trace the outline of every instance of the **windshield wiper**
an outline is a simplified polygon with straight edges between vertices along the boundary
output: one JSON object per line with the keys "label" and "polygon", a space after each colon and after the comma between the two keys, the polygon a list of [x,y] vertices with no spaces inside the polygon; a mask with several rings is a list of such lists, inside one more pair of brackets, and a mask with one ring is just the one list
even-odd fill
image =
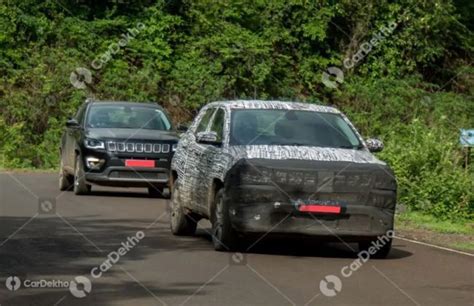
{"label": "windshield wiper", "polygon": [[352,149],[359,150],[363,148],[363,146],[361,145],[349,145],[347,146],[339,146],[338,148],[348,149]]}
{"label": "windshield wiper", "polygon": [[311,146],[310,144],[298,143],[285,143],[275,142],[271,142],[270,145],[274,145],[287,146]]}

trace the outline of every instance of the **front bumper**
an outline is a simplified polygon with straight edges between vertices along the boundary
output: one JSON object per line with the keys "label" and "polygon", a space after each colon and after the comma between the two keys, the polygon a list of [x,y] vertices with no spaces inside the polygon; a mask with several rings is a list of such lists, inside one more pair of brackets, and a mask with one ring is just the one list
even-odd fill
{"label": "front bumper", "polygon": [[[240,233],[265,233],[291,235],[306,235],[337,239],[343,238],[348,241],[364,239],[385,234],[388,230],[393,230],[393,223],[396,200],[396,182],[390,169],[374,164],[363,164],[333,161],[279,160],[252,159],[252,161],[240,160],[229,172],[226,178],[225,199],[233,227]],[[335,206],[341,207],[341,212],[337,214],[329,214],[300,212],[298,207],[303,204],[311,204]]]}
{"label": "front bumper", "polygon": [[103,172],[97,173],[92,172],[86,173],[85,177],[88,182],[104,186],[127,187],[148,187],[151,185],[168,186],[169,182],[169,169],[165,168],[134,168],[118,166],[107,167]]}
{"label": "front bumper", "polygon": [[[82,155],[84,166],[85,178],[88,183],[105,186],[120,187],[145,187],[156,186],[165,187],[169,185],[170,162],[172,157],[172,152],[164,154],[134,153],[113,153],[97,150],[84,149]],[[154,167],[134,167],[126,166],[127,160],[141,160],[154,161]],[[96,158],[104,161],[103,165],[98,169],[90,168],[87,163],[87,159],[91,157]]]}
{"label": "front bumper", "polygon": [[393,230],[393,211],[376,207],[360,205],[352,205],[344,207],[341,214],[334,215],[328,214],[316,214],[299,212],[295,205],[291,203],[274,202],[270,203],[258,203],[231,205],[229,211],[230,219],[235,230],[242,233],[265,233],[283,235],[301,235],[318,236],[337,239],[342,237],[350,241],[352,237],[356,240],[364,237],[368,238],[386,234],[388,230]]}

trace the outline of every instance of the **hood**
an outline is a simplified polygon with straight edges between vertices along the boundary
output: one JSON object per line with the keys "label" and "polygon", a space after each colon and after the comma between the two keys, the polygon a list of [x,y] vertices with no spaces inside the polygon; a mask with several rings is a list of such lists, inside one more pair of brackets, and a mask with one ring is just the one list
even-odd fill
{"label": "hood", "polygon": [[[338,149],[330,148],[283,146],[242,146],[233,148],[234,154],[239,154],[231,168],[227,173],[225,178],[226,186],[230,198],[240,198],[244,192],[238,186],[275,186],[266,193],[261,192],[257,195],[261,201],[276,202],[283,202],[289,199],[291,203],[300,203],[306,201],[320,200],[326,203],[336,203],[344,207],[350,205],[361,205],[374,206],[393,211],[396,203],[396,196],[397,184],[393,171],[386,165],[377,159],[369,152],[365,150]],[[266,189],[257,189],[261,191]]]}
{"label": "hood", "polygon": [[152,141],[161,140],[167,141],[174,140],[179,141],[178,135],[173,131],[166,131],[143,129],[121,129],[99,128],[90,128],[86,130],[85,136],[88,138],[99,139],[116,139],[139,140],[154,140]]}
{"label": "hood", "polygon": [[299,160],[322,161],[335,161],[359,163],[366,163],[383,165],[387,164],[378,159],[366,149],[358,150],[351,149],[329,148],[318,147],[296,146],[256,145],[250,146],[230,146],[228,149],[235,161],[242,159],[261,159],[284,160]]}

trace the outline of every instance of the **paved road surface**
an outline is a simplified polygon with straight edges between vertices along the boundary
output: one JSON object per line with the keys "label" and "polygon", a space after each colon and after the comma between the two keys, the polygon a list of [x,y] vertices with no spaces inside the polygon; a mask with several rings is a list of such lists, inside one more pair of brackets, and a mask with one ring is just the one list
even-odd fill
{"label": "paved road surface", "polygon": [[[99,189],[90,196],[75,196],[70,192],[60,193],[57,189],[56,176],[51,174],[0,173],[0,305],[306,305],[474,305],[474,258],[396,239],[390,258],[383,260],[372,260],[362,265],[349,277],[341,277],[341,269],[358,259],[356,254],[343,244],[319,245],[309,241],[298,242],[262,239],[250,252],[242,254],[220,253],[213,250],[210,241],[208,223],[201,222],[196,237],[179,238],[171,235],[168,228],[168,218],[165,200],[149,198],[142,189]],[[81,275],[92,280],[91,291],[82,298],[74,297],[68,288],[24,288],[24,280],[57,280],[65,283]],[[116,264],[102,266],[104,271],[99,279],[91,277],[91,270],[104,262],[111,251],[117,251],[121,244],[142,230],[144,236],[122,256]],[[327,275],[335,275],[341,279],[341,289],[330,283],[328,293],[337,293],[332,298],[321,293],[320,282]],[[8,276],[17,276],[23,284],[15,291],[6,290]],[[84,292],[84,285],[79,284],[77,292]],[[10,277],[9,284],[15,287]]]}

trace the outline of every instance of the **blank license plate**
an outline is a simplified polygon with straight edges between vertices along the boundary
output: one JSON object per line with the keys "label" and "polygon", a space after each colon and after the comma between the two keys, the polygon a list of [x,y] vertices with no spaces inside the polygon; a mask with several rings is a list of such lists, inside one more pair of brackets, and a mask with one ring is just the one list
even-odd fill
{"label": "blank license plate", "polygon": [[125,162],[125,166],[128,167],[136,167],[147,168],[151,168],[155,167],[155,161],[153,160],[126,160]]}

